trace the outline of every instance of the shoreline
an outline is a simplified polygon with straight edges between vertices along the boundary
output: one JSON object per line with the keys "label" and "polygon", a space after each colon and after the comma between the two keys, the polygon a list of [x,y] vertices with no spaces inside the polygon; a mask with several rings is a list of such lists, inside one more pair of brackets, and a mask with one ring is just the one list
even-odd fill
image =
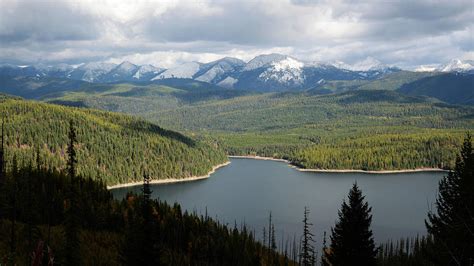
{"label": "shoreline", "polygon": [[386,174],[407,173],[430,172],[449,172],[449,170],[438,168],[418,168],[412,169],[390,170],[372,170],[350,169],[321,169],[301,168],[293,164],[288,160],[269,157],[247,155],[245,156],[228,156],[229,158],[242,159],[246,159],[265,160],[282,162],[286,163],[291,167],[301,172],[332,173],[353,173],[376,174]]}
{"label": "shoreline", "polygon": [[[213,167],[211,171],[209,171],[206,175],[198,176],[194,176],[182,178],[176,179],[178,178],[159,179],[155,179],[150,181],[150,184],[168,184],[186,182],[201,180],[206,179],[208,178],[220,168],[224,167],[230,164],[232,162],[228,161],[227,162],[214,166]],[[136,186],[143,185],[143,181],[139,181],[141,182],[132,182],[121,184],[111,185],[113,186],[107,186],[107,190],[110,190],[120,188],[131,187]]]}
{"label": "shoreline", "polygon": [[[282,162],[287,164],[291,167],[301,172],[328,173],[352,173],[375,174],[388,174],[407,173],[430,172],[449,172],[449,170],[442,169],[438,168],[419,168],[413,169],[391,170],[372,170],[350,169],[321,169],[301,168],[293,164],[289,161],[284,159],[269,157],[246,155],[233,155],[226,157],[233,159],[249,159]],[[186,182],[196,181],[201,180],[208,178],[220,168],[224,167],[230,164],[232,162],[228,161],[227,162],[214,166],[206,175],[181,178],[173,178],[153,180],[150,181],[150,184],[168,184]],[[107,190],[143,185],[142,181],[138,182],[132,182],[107,186]]]}

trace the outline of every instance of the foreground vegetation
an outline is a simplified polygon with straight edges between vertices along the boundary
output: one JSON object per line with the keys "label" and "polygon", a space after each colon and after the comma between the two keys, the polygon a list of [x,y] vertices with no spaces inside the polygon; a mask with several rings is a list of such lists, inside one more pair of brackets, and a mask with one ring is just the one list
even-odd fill
{"label": "foreground vegetation", "polygon": [[141,173],[146,169],[153,179],[180,178],[205,175],[216,165],[225,162],[227,159],[224,153],[213,144],[193,139],[172,131],[166,130],[156,125],[134,117],[107,112],[67,107],[8,98],[4,96],[0,101],[0,112],[5,118],[5,144],[8,150],[7,161],[11,163],[15,156],[20,167],[34,161],[37,153],[42,160],[42,164],[49,169],[63,170],[66,164],[67,122],[71,120],[77,125],[78,135],[78,144],[77,148],[78,158],[81,162],[77,170],[79,174],[101,180],[108,185],[131,182],[142,181]]}
{"label": "foreground vegetation", "polygon": [[178,204],[171,206],[166,203],[151,199],[150,178],[146,172],[143,177],[144,183],[143,194],[129,194],[122,201],[114,200],[104,183],[90,178],[77,175],[76,133],[71,121],[68,138],[66,171],[59,172],[44,165],[41,157],[37,155],[35,166],[30,162],[24,167],[18,168],[16,157],[12,159],[10,171],[6,172],[4,165],[3,148],[0,153],[0,263],[8,265],[172,265],[265,265],[263,255],[275,262],[284,262],[285,258],[271,249],[267,249],[255,240],[253,234],[243,226],[240,230],[223,225],[206,216],[200,216],[183,212]]}
{"label": "foreground vegetation", "polygon": [[[163,265],[258,265],[262,252],[268,252],[259,244],[245,227],[237,229],[223,225],[210,218],[184,212],[178,204],[172,205],[155,200],[145,199],[143,195],[130,194],[124,199],[120,201],[114,199],[103,183],[80,177],[72,179],[63,174],[45,169],[22,168],[6,175],[5,183],[2,187],[0,226],[0,262],[9,265],[29,265],[41,253],[44,260],[52,259],[57,265],[157,265],[157,259]],[[144,227],[143,211],[145,202],[149,203],[151,226]],[[152,252],[152,259],[142,256],[146,249]],[[145,241],[147,236],[152,237],[152,247],[147,246]],[[145,235],[143,230],[150,230],[151,235]],[[71,231],[76,235],[71,243]],[[37,256],[30,257],[35,251]],[[71,218],[74,226],[71,230]]]}

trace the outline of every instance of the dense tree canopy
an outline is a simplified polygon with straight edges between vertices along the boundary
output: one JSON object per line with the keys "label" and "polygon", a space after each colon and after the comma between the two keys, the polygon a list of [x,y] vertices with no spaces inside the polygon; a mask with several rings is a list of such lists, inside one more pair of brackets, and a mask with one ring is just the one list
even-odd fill
{"label": "dense tree canopy", "polygon": [[96,179],[101,178],[107,185],[140,181],[145,168],[153,179],[178,178],[205,175],[214,166],[227,160],[224,153],[214,144],[195,140],[175,132],[163,129],[153,124],[129,116],[100,111],[82,109],[18,100],[7,99],[0,101],[0,113],[6,116],[5,134],[6,156],[8,162],[7,166],[11,168],[12,157],[16,156],[20,165],[35,161],[36,150],[47,168],[60,170],[65,169],[67,162],[67,152],[69,121],[73,121],[76,126],[77,136],[76,152],[79,163],[75,170],[78,174]]}

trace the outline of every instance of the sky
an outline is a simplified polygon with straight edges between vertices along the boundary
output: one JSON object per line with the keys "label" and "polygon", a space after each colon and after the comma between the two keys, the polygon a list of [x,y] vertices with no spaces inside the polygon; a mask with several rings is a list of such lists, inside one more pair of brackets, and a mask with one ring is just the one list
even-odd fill
{"label": "sky", "polygon": [[136,64],[149,64],[169,68],[188,61],[210,62],[225,56],[236,57],[247,61],[260,54],[281,53],[306,61],[332,62],[341,61],[351,64],[370,59],[376,59],[385,64],[398,66],[406,69],[443,64],[453,59],[474,60],[474,0],[454,0],[439,1],[427,0],[205,0],[130,0],[126,1],[112,0],[58,0],[54,1],[32,0],[0,0],[0,63],[27,64],[43,63],[48,64],[63,63],[74,64],[99,61],[118,63],[126,60]]}

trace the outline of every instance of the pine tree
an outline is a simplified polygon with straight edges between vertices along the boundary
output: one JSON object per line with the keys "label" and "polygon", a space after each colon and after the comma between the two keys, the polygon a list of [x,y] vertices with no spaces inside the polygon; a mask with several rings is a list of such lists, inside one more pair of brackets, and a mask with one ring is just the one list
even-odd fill
{"label": "pine tree", "polygon": [[2,116],[2,126],[1,130],[2,130],[1,134],[1,138],[0,157],[0,188],[1,188],[4,182],[5,178],[5,161],[4,155],[5,157],[4,144],[4,119]]}
{"label": "pine tree", "polygon": [[310,227],[312,224],[308,221],[309,210],[306,206],[304,209],[304,217],[303,221],[304,225],[303,229],[302,250],[301,255],[300,253],[301,259],[301,263],[303,266],[307,266],[314,265],[314,251],[313,242],[314,244],[313,236],[314,236],[310,231]]}
{"label": "pine tree", "polygon": [[277,247],[276,243],[275,230],[274,224],[272,224],[271,237],[272,238],[271,243],[271,248],[273,252],[276,252]]}
{"label": "pine tree", "polygon": [[323,240],[322,253],[321,257],[321,261],[320,265],[323,266],[329,266],[328,260],[327,260],[326,256],[326,252],[328,252],[328,249],[326,239],[326,231],[324,231]]}
{"label": "pine tree", "polygon": [[78,197],[78,189],[79,183],[76,179],[75,174],[76,165],[77,161],[76,157],[75,144],[77,142],[75,128],[71,119],[69,126],[69,141],[67,149],[68,154],[67,169],[69,180],[69,185],[67,198],[67,205],[65,213],[65,220],[64,224],[65,230],[65,265],[81,265],[80,258],[80,253],[79,249],[80,245],[79,234],[80,229],[78,203],[77,201]]}
{"label": "pine tree", "polygon": [[5,208],[7,206],[4,206],[8,191],[7,192],[4,186],[6,182],[5,161],[5,157],[4,159],[5,154],[4,147],[4,121],[2,116],[2,128],[1,136],[0,157],[0,219],[3,219],[5,215],[6,217]]}
{"label": "pine tree", "polygon": [[263,246],[266,246],[266,229],[267,228],[263,227]]}
{"label": "pine tree", "polygon": [[355,182],[349,194],[349,206],[344,200],[339,214],[339,220],[332,230],[330,250],[326,255],[330,263],[335,266],[342,265],[375,265],[377,252],[374,242],[372,232],[370,228],[372,217],[370,214],[371,210],[367,202],[364,202],[364,197]]}
{"label": "pine tree", "polygon": [[439,182],[439,188],[438,197],[436,201],[436,213],[432,212],[428,213],[428,221],[425,221],[428,231],[433,236],[434,244],[434,248],[432,256],[436,264],[445,265],[467,265],[474,261],[474,160],[474,156],[470,134],[466,135],[461,151],[456,160],[455,169]]}
{"label": "pine tree", "polygon": [[15,265],[16,247],[16,227],[17,197],[18,190],[17,177],[18,179],[17,161],[16,156],[13,157],[12,176],[12,188],[10,202],[11,214],[11,222],[10,247],[10,252],[8,260],[9,260],[9,265]]}
{"label": "pine tree", "polygon": [[154,254],[155,246],[155,235],[154,224],[152,214],[151,197],[152,191],[150,187],[150,178],[148,174],[144,174],[143,181],[143,208],[142,212],[143,220],[143,252],[142,256],[143,260],[143,265],[156,265],[155,260],[156,258]]}
{"label": "pine tree", "polygon": [[152,191],[150,187],[150,178],[147,174],[143,174],[143,179],[142,196],[136,200],[130,202],[135,206],[127,211],[127,222],[124,241],[121,251],[121,258],[124,265],[160,265],[158,241],[157,242],[158,225],[154,222],[153,211],[153,205],[154,201],[151,198]]}
{"label": "pine tree", "polygon": [[74,179],[76,170],[77,159],[76,155],[75,146],[74,146],[77,141],[76,131],[72,120],[70,120],[68,137],[69,141],[67,149],[68,157],[67,164],[67,168],[68,174],[71,179]]}

